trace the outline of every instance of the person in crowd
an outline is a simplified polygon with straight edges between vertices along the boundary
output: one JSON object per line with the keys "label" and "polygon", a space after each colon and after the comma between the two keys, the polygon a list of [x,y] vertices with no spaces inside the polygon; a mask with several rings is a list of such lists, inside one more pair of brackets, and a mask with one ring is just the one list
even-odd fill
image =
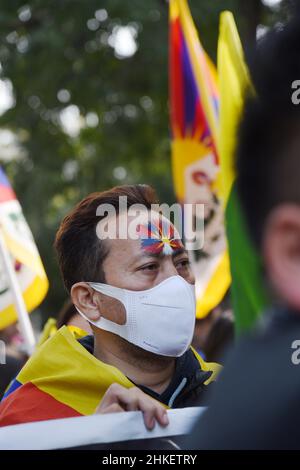
{"label": "person in crowd", "polygon": [[232,347],[234,340],[234,319],[232,311],[230,309],[230,296],[228,291],[222,301],[212,310],[208,314],[202,318],[196,318],[194,334],[192,345],[201,356],[210,362],[219,362],[223,360],[224,354]]}
{"label": "person in crowd", "polygon": [[22,350],[22,339],[18,327],[17,323],[14,323],[0,331],[0,342],[4,345],[3,352],[5,357],[1,360],[0,365],[0,400],[12,380],[16,377],[18,373],[21,369],[26,361],[28,357]]}
{"label": "person in crowd", "polygon": [[215,322],[220,315],[221,311],[217,306],[216,308],[211,310],[207,315],[200,319],[196,317],[194,333],[192,345],[199,354],[205,359],[205,352],[204,350],[206,341]]}
{"label": "person in crowd", "polygon": [[[151,430],[157,421],[162,427],[168,424],[166,409],[198,405],[206,403],[209,390],[220,369],[219,364],[207,363],[190,347],[194,331],[195,317],[194,277],[190,265],[188,255],[177,231],[170,221],[158,212],[152,210],[152,205],[157,203],[157,198],[152,188],[146,185],[118,186],[107,191],[90,194],[75,207],[63,220],[57,233],[55,245],[64,284],[77,311],[90,324],[93,334],[78,339],[64,326],[54,336],[44,343],[30,359],[6,394],[0,406],[0,425],[92,414],[137,410],[142,410],[146,427]],[[141,209],[137,216],[131,213],[137,205]],[[120,206],[120,200],[125,201],[125,206]]]}
{"label": "person in crowd", "polygon": [[7,388],[11,382],[17,375],[23,366],[25,361],[22,359],[8,353],[5,357],[5,363],[4,361],[0,363],[0,401],[3,396]]}
{"label": "person in crowd", "polygon": [[0,340],[4,342],[6,346],[6,351],[13,356],[19,358],[23,357],[23,340],[19,330],[18,324],[19,323],[15,322],[0,331]]}
{"label": "person in crowd", "polygon": [[57,319],[50,317],[46,322],[39,337],[37,348],[39,348],[43,343],[56,334],[57,330],[66,325],[75,337],[84,335],[84,333],[89,334],[93,334],[92,330],[87,320],[84,319],[78,312],[74,306],[70,299],[67,299],[58,314]]}
{"label": "person in crowd", "polygon": [[300,409],[299,405],[300,383],[300,218],[300,109],[299,90],[300,68],[300,19],[297,15],[286,25],[270,32],[259,43],[250,69],[256,94],[247,98],[240,126],[237,149],[237,186],[239,196],[248,226],[249,233],[262,258],[265,285],[269,292],[272,304],[263,316],[255,331],[241,339],[226,362],[223,373],[217,385],[209,408],[199,420],[184,447],[191,449],[300,449]]}
{"label": "person in crowd", "polygon": [[64,304],[58,315],[56,324],[58,329],[65,325],[66,325],[74,329],[82,330],[89,334],[93,334],[93,332],[88,321],[83,318],[78,312],[72,302],[68,299]]}
{"label": "person in crowd", "polygon": [[203,348],[204,355],[205,359],[209,362],[217,362],[223,364],[224,359],[233,346],[235,338],[234,321],[234,315],[231,309],[220,312],[220,313],[213,323],[211,328],[206,338]]}

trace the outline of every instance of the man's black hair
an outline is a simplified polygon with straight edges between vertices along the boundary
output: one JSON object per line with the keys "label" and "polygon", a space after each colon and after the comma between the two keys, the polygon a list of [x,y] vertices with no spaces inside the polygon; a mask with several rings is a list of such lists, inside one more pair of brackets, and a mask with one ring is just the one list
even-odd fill
{"label": "man's black hair", "polygon": [[275,29],[267,34],[259,43],[250,63],[250,71],[256,95],[247,98],[240,126],[236,154],[237,178],[237,188],[248,225],[250,233],[255,243],[260,246],[266,219],[272,208],[282,203],[289,202],[300,204],[300,104],[296,105],[292,101],[292,96],[297,90],[292,88],[292,83],[300,79],[300,17],[296,16],[286,26]]}

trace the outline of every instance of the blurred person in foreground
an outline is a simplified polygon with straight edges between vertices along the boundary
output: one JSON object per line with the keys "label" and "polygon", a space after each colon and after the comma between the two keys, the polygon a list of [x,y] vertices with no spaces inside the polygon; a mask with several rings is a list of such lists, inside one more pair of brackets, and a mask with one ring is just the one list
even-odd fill
{"label": "blurred person in foreground", "polygon": [[289,24],[266,35],[258,45],[251,70],[257,96],[247,99],[240,126],[237,150],[237,186],[241,203],[248,224],[249,232],[262,258],[265,282],[273,304],[253,333],[241,339],[227,361],[209,408],[199,420],[185,446],[189,449],[300,449],[300,240],[300,103],[299,96],[292,87],[293,82],[300,79],[300,18],[294,18]]}
{"label": "blurred person in foreground", "polygon": [[[77,338],[64,326],[51,338],[43,344],[28,362],[0,405],[0,425],[91,414],[142,410],[146,427],[151,430],[157,421],[162,426],[168,425],[167,408],[192,406],[206,403],[207,390],[215,379],[220,365],[206,363],[190,346],[193,336],[195,320],[195,303],[194,280],[187,253],[175,228],[168,219],[151,210],[157,200],[153,189],[145,185],[117,187],[101,193],[93,193],[80,202],[64,219],[58,231],[55,244],[64,283],[78,312],[90,323],[94,335]],[[111,236],[107,227],[111,221],[119,227],[115,236]],[[142,210],[137,217],[128,213],[137,203]],[[114,209],[115,215],[108,216],[99,210],[108,206]],[[126,197],[125,209],[119,212],[120,197]],[[129,227],[134,230],[134,237],[129,232]]]}

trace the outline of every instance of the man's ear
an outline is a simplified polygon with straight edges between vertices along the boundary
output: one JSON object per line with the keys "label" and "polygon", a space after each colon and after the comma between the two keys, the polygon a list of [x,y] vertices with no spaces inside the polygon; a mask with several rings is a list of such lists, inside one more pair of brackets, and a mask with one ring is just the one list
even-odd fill
{"label": "man's ear", "polygon": [[282,301],[300,312],[300,207],[293,204],[283,204],[273,210],[267,220],[263,238],[262,248],[263,256],[268,277],[273,287]]}
{"label": "man's ear", "polygon": [[122,325],[126,323],[126,311],[124,305],[117,299],[96,291],[87,284],[88,283],[80,282],[73,285],[71,289],[71,296],[73,304],[91,321],[98,321],[102,316],[107,319],[117,324]]}
{"label": "man's ear", "polygon": [[70,294],[71,294],[71,298],[74,305],[86,316],[88,320],[93,321],[98,321],[101,316],[99,308],[99,304],[98,304],[95,291],[86,283],[82,282],[78,282],[72,286]]}

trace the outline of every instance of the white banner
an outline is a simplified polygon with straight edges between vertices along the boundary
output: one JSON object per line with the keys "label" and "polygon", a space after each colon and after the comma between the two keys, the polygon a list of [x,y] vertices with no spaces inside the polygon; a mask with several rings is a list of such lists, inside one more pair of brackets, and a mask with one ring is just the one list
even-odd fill
{"label": "white banner", "polygon": [[187,434],[191,429],[196,419],[206,409],[203,407],[194,407],[192,408],[184,408],[168,411],[169,423],[167,427],[163,428],[156,423],[154,429],[150,431],[146,429],[141,412],[126,412],[61,419],[52,420],[8,426],[0,428],[0,450],[36,450],[59,449],[95,444],[100,444],[132,440],[158,438],[166,438],[172,436],[177,436]]}

